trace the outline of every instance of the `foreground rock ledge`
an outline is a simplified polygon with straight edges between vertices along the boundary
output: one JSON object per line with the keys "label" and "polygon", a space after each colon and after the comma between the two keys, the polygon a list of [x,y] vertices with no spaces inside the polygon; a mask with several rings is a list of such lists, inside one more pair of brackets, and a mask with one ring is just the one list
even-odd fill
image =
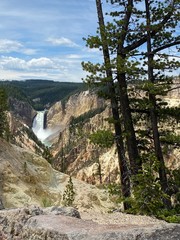
{"label": "foreground rock ledge", "polygon": [[[58,240],[138,240],[171,240],[175,240],[179,239],[180,233],[180,225],[176,224],[156,224],[140,226],[136,225],[124,225],[112,224],[110,225],[98,224],[92,221],[83,220],[77,217],[79,217],[73,209],[62,210],[61,208],[57,209],[52,208],[47,210],[38,208],[29,209],[25,208],[23,209],[18,209],[6,210],[0,211],[0,240],[8,240],[12,239],[17,240],[49,240],[53,239]],[[75,217],[70,217],[71,213]]]}

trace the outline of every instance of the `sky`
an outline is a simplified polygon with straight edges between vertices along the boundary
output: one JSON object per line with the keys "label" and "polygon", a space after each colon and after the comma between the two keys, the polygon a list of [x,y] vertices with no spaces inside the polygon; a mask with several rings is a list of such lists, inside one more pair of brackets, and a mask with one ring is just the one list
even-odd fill
{"label": "sky", "polygon": [[77,82],[81,82],[86,73],[82,70],[81,61],[90,61],[97,60],[100,56],[98,50],[91,50],[86,47],[83,38],[96,33],[97,25],[97,18],[95,4],[95,0],[0,0],[0,80],[13,80],[36,79],[46,79],[58,81]]}
{"label": "sky", "polygon": [[98,24],[97,19],[95,0],[0,0],[0,80],[46,79],[64,82],[81,82],[86,75],[81,66],[81,61],[101,62],[103,58],[98,49],[88,49],[83,38],[96,34]]}

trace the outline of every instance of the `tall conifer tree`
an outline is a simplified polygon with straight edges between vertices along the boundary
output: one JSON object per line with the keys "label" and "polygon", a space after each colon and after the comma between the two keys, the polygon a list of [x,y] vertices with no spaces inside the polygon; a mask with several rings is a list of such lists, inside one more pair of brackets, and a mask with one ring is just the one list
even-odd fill
{"label": "tall conifer tree", "polygon": [[[107,0],[110,4],[109,7],[113,6],[113,10],[107,13],[108,16],[106,21],[102,21],[96,36],[90,36],[86,39],[87,45],[91,48],[98,48],[103,51],[104,60],[104,64],[83,63],[83,68],[91,74],[86,77],[86,82],[91,84],[106,85],[109,92],[118,102],[117,107],[118,113],[122,118],[121,135],[124,136],[125,144],[129,159],[131,175],[137,175],[142,168],[142,161],[140,153],[134,119],[134,115],[129,96],[128,82],[138,82],[143,80],[145,87],[147,91],[151,85],[152,89],[148,92],[149,96],[149,101],[144,96],[147,106],[135,110],[151,116],[152,128],[155,152],[156,156],[161,164],[159,168],[159,172],[162,189],[167,192],[167,182],[159,138],[157,110],[156,107],[157,103],[156,98],[157,93],[161,91],[161,85],[156,84],[157,70],[154,66],[152,69],[152,63],[154,63],[154,54],[171,46],[176,46],[179,42],[179,38],[172,35],[177,26],[178,18],[177,12],[179,0],[168,0],[162,1],[158,0],[154,2],[148,1],[152,5],[149,13],[147,8],[143,7],[147,1],[144,0]],[[159,67],[163,69],[167,68],[168,57],[166,57],[167,62],[160,61]],[[151,15],[152,20],[148,23],[148,13]],[[173,66],[177,67],[177,63],[172,63],[168,66]],[[148,44],[149,38],[152,42],[152,46]],[[147,50],[143,51],[146,45],[149,46]],[[112,95],[111,88],[113,86],[114,95]],[[159,74],[160,81],[164,78]],[[100,0],[95,2],[101,4]],[[170,27],[173,31],[168,31]],[[107,69],[110,74],[108,75]],[[144,58],[144,64],[142,64]],[[109,56],[106,54],[108,52]]]}

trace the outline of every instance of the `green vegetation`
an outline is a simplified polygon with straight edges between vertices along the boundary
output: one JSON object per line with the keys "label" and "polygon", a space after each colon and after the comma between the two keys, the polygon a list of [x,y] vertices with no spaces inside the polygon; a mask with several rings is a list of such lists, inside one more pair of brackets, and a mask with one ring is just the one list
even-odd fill
{"label": "green vegetation", "polygon": [[43,159],[44,158],[51,164],[53,160],[53,157],[51,153],[50,154],[50,149],[41,142],[37,137],[32,130],[33,129],[28,128],[24,126],[21,131],[26,133],[27,134],[29,139],[31,139],[36,143],[38,147],[36,147],[36,153],[42,155]]}
{"label": "green vegetation", "polygon": [[114,142],[114,137],[113,133],[109,130],[98,130],[98,131],[94,133],[89,136],[90,142],[94,143],[92,144],[96,144],[100,147],[104,148],[108,148],[112,146]]}
{"label": "green vegetation", "polygon": [[49,197],[44,197],[42,200],[42,206],[46,208],[47,207],[51,207],[52,206],[52,202],[51,199],[47,198]]}
{"label": "green vegetation", "polygon": [[75,193],[73,184],[71,176],[70,176],[64,192],[63,195],[63,205],[67,207],[68,206],[72,206],[75,198]]}
{"label": "green vegetation", "polygon": [[85,122],[89,121],[89,119],[93,117],[98,114],[99,114],[105,110],[105,107],[101,108],[99,108],[91,110],[90,110],[87,112],[83,114],[78,117],[72,117],[70,124],[70,126],[73,126],[77,124],[82,123],[84,124]]}
{"label": "green vegetation", "polygon": [[8,105],[7,96],[6,92],[4,88],[0,87],[0,137],[5,138],[7,140],[9,140],[10,134],[9,130],[9,126],[7,116]]}
{"label": "green vegetation", "polygon": [[84,89],[85,89],[85,85],[82,83],[59,82],[58,82],[46,80],[27,80],[25,81],[6,81],[0,82],[0,86],[3,86],[7,91],[8,96],[16,98],[20,100],[28,102],[32,105],[34,109],[38,110],[42,110],[56,102],[68,97],[68,96]]}

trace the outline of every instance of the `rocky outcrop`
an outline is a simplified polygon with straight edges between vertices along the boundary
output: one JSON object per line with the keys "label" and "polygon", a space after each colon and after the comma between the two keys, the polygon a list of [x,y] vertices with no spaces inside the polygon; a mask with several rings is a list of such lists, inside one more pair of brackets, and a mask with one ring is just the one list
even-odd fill
{"label": "rocky outcrop", "polygon": [[[22,122],[28,126],[31,127],[32,125],[32,121],[34,117],[36,114],[36,112],[28,102],[21,101],[16,99],[17,98],[11,98],[10,96],[9,101],[10,110],[12,113],[16,118],[18,120]],[[15,128],[17,127],[15,123],[12,127]]]}
{"label": "rocky outcrop", "polygon": [[178,78],[174,80],[173,83],[173,84],[170,91],[168,92],[167,96],[164,97],[164,99],[168,104],[171,108],[172,106],[179,107],[180,105],[180,78]]}
{"label": "rocky outcrop", "polygon": [[23,122],[23,119],[21,119],[18,117],[12,112],[8,112],[8,119],[10,131],[10,135],[11,135],[10,141],[14,144],[20,147],[28,150],[32,150],[32,151],[37,153],[38,152],[42,154],[44,150],[45,147],[39,140],[35,135],[30,127]]}
{"label": "rocky outcrop", "polygon": [[21,147],[26,149],[30,149],[35,152],[40,151],[38,152],[43,152],[43,147],[42,145],[33,133],[31,129],[34,116],[36,115],[36,112],[28,102],[21,101],[10,97],[9,100],[9,106],[8,118],[9,126],[11,137],[11,141],[15,144]]}
{"label": "rocky outcrop", "polygon": [[[34,216],[50,216],[54,217],[59,215],[63,216],[68,216],[76,218],[80,218],[80,216],[79,212],[75,209],[71,207],[55,207],[45,208],[43,209],[39,207],[35,206],[31,206],[29,207],[21,208],[4,210],[0,211],[0,239],[33,239],[37,239],[38,235],[38,229],[36,229],[35,233],[37,234],[32,234],[31,230],[32,226],[29,222],[31,222]],[[44,236],[47,229],[44,229],[41,234]],[[46,237],[42,238],[40,239],[46,239],[44,238]],[[28,232],[28,235],[25,234]]]}
{"label": "rocky outcrop", "polygon": [[180,225],[174,224],[164,224],[166,223],[152,224],[147,225],[146,223],[139,228],[138,223],[134,225],[129,224],[129,225],[112,224],[110,225],[98,224],[92,221],[87,221],[80,219],[73,215],[70,213],[77,212],[76,210],[71,209],[69,216],[64,216],[70,211],[65,209],[64,208],[64,212],[57,215],[53,210],[53,208],[49,209],[43,209],[35,207],[30,208],[14,209],[0,212],[0,239],[4,240],[7,239],[21,240],[19,239],[28,240],[43,240],[47,239],[66,240],[70,239],[77,240],[110,240],[108,239],[117,240],[121,239],[126,240],[132,239],[130,240],[152,240],[156,239],[163,240],[177,240],[180,234]]}
{"label": "rocky outcrop", "polygon": [[173,80],[173,83],[171,88],[172,90],[168,92],[167,97],[167,98],[172,99],[179,99],[180,93],[180,78],[177,77],[177,78]]}

